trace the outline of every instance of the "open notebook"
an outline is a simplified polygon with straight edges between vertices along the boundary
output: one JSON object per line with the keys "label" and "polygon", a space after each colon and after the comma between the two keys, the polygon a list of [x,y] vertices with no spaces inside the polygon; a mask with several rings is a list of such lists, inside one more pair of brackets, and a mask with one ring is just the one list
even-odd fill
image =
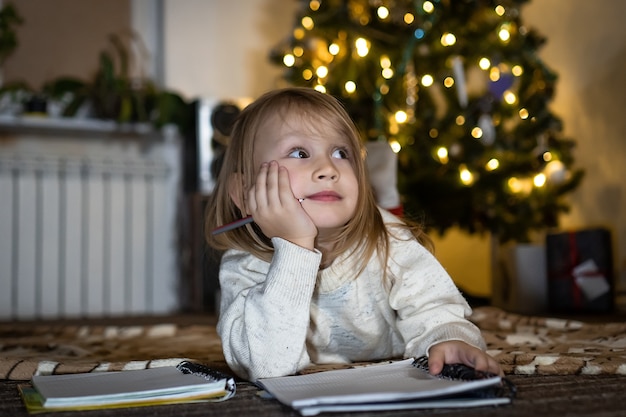
{"label": "open notebook", "polygon": [[417,358],[388,363],[302,375],[261,379],[257,381],[258,385],[282,403],[292,407],[305,416],[309,416],[324,412],[367,411],[430,408],[451,408],[509,404],[514,393],[513,387],[505,382],[500,376],[481,372],[459,365],[447,365],[440,376],[432,376],[427,371],[427,358]]}
{"label": "open notebook", "polygon": [[31,381],[32,386],[20,386],[20,391],[27,408],[31,413],[35,412],[130,407],[198,401],[222,401],[234,396],[236,388],[233,378],[199,364],[184,361],[177,365],[147,369],[96,373],[98,372],[60,375],[34,376]]}

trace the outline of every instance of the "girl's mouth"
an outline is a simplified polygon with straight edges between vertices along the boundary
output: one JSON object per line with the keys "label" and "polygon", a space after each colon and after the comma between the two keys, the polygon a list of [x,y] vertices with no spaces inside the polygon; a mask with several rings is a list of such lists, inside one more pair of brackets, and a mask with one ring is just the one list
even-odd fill
{"label": "girl's mouth", "polygon": [[307,200],[324,201],[336,201],[341,200],[342,197],[337,193],[333,191],[323,191],[307,196],[306,198]]}

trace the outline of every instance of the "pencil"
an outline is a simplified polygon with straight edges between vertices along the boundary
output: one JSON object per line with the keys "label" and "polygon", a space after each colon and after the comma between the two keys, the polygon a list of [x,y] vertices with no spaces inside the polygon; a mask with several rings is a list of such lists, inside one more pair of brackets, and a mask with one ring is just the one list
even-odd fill
{"label": "pencil", "polygon": [[[248,216],[243,218],[226,224],[221,226],[217,228],[212,231],[212,235],[215,235],[232,230],[245,225],[254,221],[251,215]],[[305,198],[300,198],[297,200],[301,203]]]}
{"label": "pencil", "polygon": [[248,216],[243,218],[224,225],[217,228],[212,231],[212,235],[216,235],[221,233],[226,232],[245,225],[249,223],[253,222],[253,220],[252,216]]}

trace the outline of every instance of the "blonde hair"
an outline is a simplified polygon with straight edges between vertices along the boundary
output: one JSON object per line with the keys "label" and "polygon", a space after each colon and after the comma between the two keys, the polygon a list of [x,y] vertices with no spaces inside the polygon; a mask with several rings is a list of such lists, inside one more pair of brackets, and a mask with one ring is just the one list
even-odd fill
{"label": "blonde hair", "polygon": [[[235,173],[243,184],[254,184],[256,169],[253,156],[256,134],[265,121],[276,114],[284,116],[295,112],[312,125],[323,123],[330,124],[349,141],[351,161],[358,183],[358,199],[355,214],[337,233],[334,244],[324,256],[332,260],[350,248],[354,248],[353,253],[358,253],[360,258],[356,263],[361,271],[372,255],[378,250],[384,265],[388,256],[389,235],[375,201],[364,160],[365,152],[358,130],[340,102],[331,96],[309,88],[292,87],[270,91],[264,94],[243,110],[236,120],[228,147],[225,153],[214,191],[207,207],[205,229],[207,243],[216,250],[238,249],[248,252],[265,261],[270,262],[274,251],[270,240],[254,223],[217,235],[211,233],[213,229],[241,218],[242,214],[230,196],[231,179]],[[430,241],[417,225],[409,223],[400,225],[409,229],[416,238],[430,248]],[[237,187],[240,202],[245,200],[245,186]]]}

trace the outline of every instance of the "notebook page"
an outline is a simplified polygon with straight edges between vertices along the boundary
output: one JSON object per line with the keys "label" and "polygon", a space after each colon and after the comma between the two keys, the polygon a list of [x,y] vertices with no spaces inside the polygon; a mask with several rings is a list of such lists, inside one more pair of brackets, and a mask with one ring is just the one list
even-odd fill
{"label": "notebook page", "polygon": [[106,402],[112,400],[155,397],[171,395],[182,393],[192,395],[204,392],[211,392],[224,390],[225,381],[209,381],[199,376],[184,374],[174,367],[160,367],[134,371],[43,376],[34,376],[31,381],[43,397],[54,402],[73,403],[78,402],[100,400]]}
{"label": "notebook page", "polygon": [[280,401],[295,408],[319,404],[346,404],[364,402],[384,402],[434,397],[467,391],[500,383],[500,377],[471,381],[459,381],[436,378],[412,365],[413,358],[392,363],[348,369],[329,371],[305,375],[260,379],[259,383]]}

